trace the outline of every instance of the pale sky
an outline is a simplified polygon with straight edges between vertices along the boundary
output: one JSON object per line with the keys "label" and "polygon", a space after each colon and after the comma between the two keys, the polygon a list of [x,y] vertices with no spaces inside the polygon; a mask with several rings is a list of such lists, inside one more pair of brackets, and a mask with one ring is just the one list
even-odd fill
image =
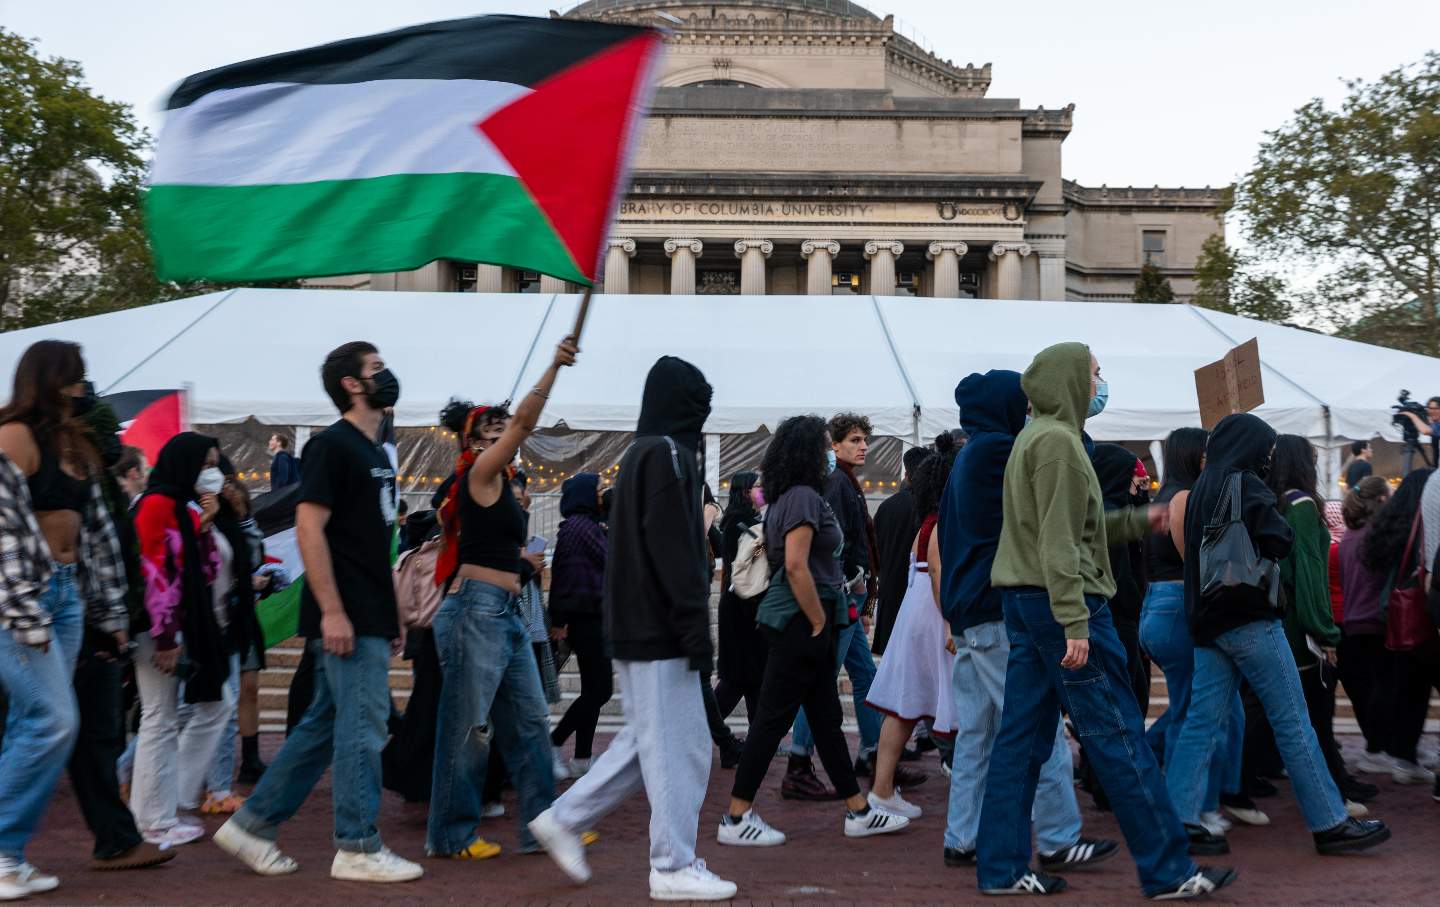
{"label": "pale sky", "polygon": [[[1264,130],[1281,125],[1294,109],[1316,95],[1333,101],[1344,95],[1343,79],[1371,79],[1440,45],[1440,3],[1429,0],[1346,2],[1335,0],[1210,0],[1206,3],[1034,0],[1024,3],[962,3],[957,0],[875,0],[865,5],[880,16],[893,12],[902,30],[959,65],[994,63],[991,97],[1019,98],[1025,106],[1076,104],[1074,129],[1063,147],[1063,174],[1086,185],[1223,185],[1247,168]],[[0,0],[0,24],[38,41],[42,53],[77,59],[98,93],[133,104],[142,123],[158,133],[162,98],[186,75],[240,60],[417,23],[496,11],[540,15],[575,4],[544,0],[253,0],[220,3],[212,0]]]}

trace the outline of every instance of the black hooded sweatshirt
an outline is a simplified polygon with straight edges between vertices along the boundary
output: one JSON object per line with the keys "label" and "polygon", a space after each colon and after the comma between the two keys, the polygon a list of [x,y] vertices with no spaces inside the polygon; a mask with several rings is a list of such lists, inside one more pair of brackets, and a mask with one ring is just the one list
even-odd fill
{"label": "black hooded sweatshirt", "polygon": [[603,607],[607,644],[614,659],[647,662],[686,657],[692,670],[711,671],[712,647],[709,625],[709,600],[712,565],[703,527],[702,480],[696,459],[703,426],[709,414],[712,390],[701,372],[687,361],[667,356],[658,360],[647,376],[635,441],[622,458],[611,507]]}
{"label": "black hooded sweatshirt", "polygon": [[[1108,552],[1117,591],[1110,601],[1112,616],[1117,623],[1138,625],[1145,591],[1144,575],[1135,568],[1140,542],[1123,542],[1109,547]],[[1121,445],[1102,443],[1096,445],[1091,455],[1092,462],[1101,486],[1103,503],[1106,510],[1120,510],[1134,505],[1131,494],[1137,457]]]}
{"label": "black hooded sweatshirt", "polygon": [[1276,498],[1259,476],[1267,471],[1277,433],[1261,419],[1251,414],[1235,414],[1225,417],[1212,432],[1206,446],[1206,464],[1189,497],[1184,518],[1185,540],[1184,574],[1186,607],[1193,638],[1198,645],[1209,645],[1223,633],[1259,620],[1279,620],[1282,614],[1267,603],[1240,597],[1202,602],[1198,593],[1200,549],[1206,526],[1228,519],[1228,501],[1221,501],[1228,477],[1238,472],[1241,477],[1241,517],[1260,555],[1279,561],[1289,554],[1293,541],[1292,529],[1276,508]]}

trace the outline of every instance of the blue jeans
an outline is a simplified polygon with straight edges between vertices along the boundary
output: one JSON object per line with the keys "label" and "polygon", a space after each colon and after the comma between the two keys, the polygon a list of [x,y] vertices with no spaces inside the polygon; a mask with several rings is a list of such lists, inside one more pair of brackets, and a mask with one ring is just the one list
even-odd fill
{"label": "blue jeans", "polygon": [[281,824],[293,817],[333,760],[332,795],[334,818],[333,846],[342,851],[377,853],[383,845],[376,824],[381,798],[381,750],[386,738],[390,702],[388,678],[391,641],[379,637],[357,636],[352,653],[345,658],[324,653],[320,639],[307,643],[315,655],[314,695],[311,704],[233,821],[240,827],[267,840],[275,841]]}
{"label": "blue jeans", "polygon": [[23,860],[25,847],[35,831],[68,760],[78,732],[79,720],[72,678],[83,625],[84,607],[76,588],[74,565],[58,565],[40,604],[51,614],[52,641],[45,651],[17,642],[9,631],[0,630],[0,686],[9,702],[4,739],[0,755],[0,856]]}
{"label": "blue jeans", "polygon": [[1059,667],[1067,646],[1064,630],[1051,613],[1049,594],[1044,589],[1023,587],[1003,589],[1004,613],[1011,649],[1007,668],[1003,717],[990,764],[978,835],[978,881],[982,890],[1007,888],[1028,871],[1031,855],[1031,816],[1041,765],[1050,757],[1062,707],[1067,710],[1107,796],[1136,865],[1142,889],[1148,894],[1176,885],[1196,872],[1188,853],[1188,836],[1169,800],[1161,773],[1145,740],[1143,719],[1130,687],[1125,651],[1115,630],[1107,603],[1099,596],[1086,596],[1089,613],[1089,658],[1085,665],[1072,671]]}
{"label": "blue jeans", "polygon": [[481,821],[482,796],[493,738],[517,791],[520,813],[518,828],[522,851],[538,848],[527,825],[555,800],[553,760],[548,714],[535,657],[517,597],[500,587],[465,579],[457,592],[447,596],[436,613],[432,627],[444,678],[438,707],[434,764],[426,849],[433,855],[454,855],[469,846]]}
{"label": "blue jeans", "polygon": [[[1191,638],[1184,603],[1183,582],[1165,581],[1150,584],[1143,604],[1140,625],[1140,640],[1143,648],[1160,667],[1165,677],[1169,704],[1162,721],[1157,719],[1146,736],[1166,768],[1171,764],[1190,701],[1195,658],[1195,647]],[[1238,691],[1231,701],[1226,733],[1217,739],[1215,752],[1210,764],[1202,806],[1203,813],[1218,810],[1220,793],[1239,793],[1245,714]]]}
{"label": "blue jeans", "polygon": [[[967,629],[956,638],[957,652],[952,671],[952,688],[957,722],[945,838],[945,847],[968,851],[975,849],[990,760],[999,727],[1004,699],[1009,643],[1003,621],[991,621]],[[1056,732],[1054,748],[1041,767],[1032,815],[1039,852],[1052,853],[1074,844],[1081,834],[1082,820],[1074,789],[1072,753],[1064,734]]]}
{"label": "blue jeans", "polygon": [[1312,727],[1296,665],[1279,619],[1256,621],[1219,635],[1212,645],[1196,646],[1190,706],[1177,744],[1173,762],[1167,768],[1167,783],[1177,811],[1185,822],[1197,823],[1200,806],[1200,787],[1225,720],[1226,710],[1236,693],[1242,675],[1261,701],[1309,830],[1316,832],[1333,828],[1346,820],[1347,814]]}
{"label": "blue jeans", "polygon": [[[843,667],[849,676],[860,739],[859,756],[864,757],[873,753],[878,744],[883,716],[864,702],[877,672],[868,638],[859,619],[839,631],[837,645],[836,673]],[[801,756],[810,756],[814,750],[814,739],[803,708],[798,714],[792,731],[791,752]],[[852,604],[863,608],[866,595],[862,593],[855,593],[851,595]]]}

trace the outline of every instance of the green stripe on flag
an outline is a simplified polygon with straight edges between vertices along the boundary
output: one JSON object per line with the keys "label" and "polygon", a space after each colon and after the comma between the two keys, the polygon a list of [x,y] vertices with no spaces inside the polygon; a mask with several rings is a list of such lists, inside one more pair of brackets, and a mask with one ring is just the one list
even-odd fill
{"label": "green stripe on flag", "polygon": [[588,286],[588,280],[524,186],[514,176],[486,173],[398,174],[364,179],[268,185],[209,186],[167,183],[149,188],[146,205],[158,276],[166,280],[198,279],[246,281],[412,270],[438,258],[480,262],[533,270]]}
{"label": "green stripe on flag", "polygon": [[301,575],[282,591],[263,599],[256,604],[256,616],[261,628],[266,650],[298,634],[302,591],[305,577]]}

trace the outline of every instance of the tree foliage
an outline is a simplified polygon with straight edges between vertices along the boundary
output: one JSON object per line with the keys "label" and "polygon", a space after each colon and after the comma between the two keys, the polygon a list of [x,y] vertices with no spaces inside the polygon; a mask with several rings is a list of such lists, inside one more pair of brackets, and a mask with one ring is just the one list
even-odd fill
{"label": "tree foliage", "polygon": [[1171,303],[1175,301],[1175,295],[1169,279],[1165,277],[1158,267],[1147,262],[1142,267],[1135,283],[1133,293],[1133,301],[1147,303]]}
{"label": "tree foliage", "polygon": [[1289,296],[1286,284],[1280,277],[1260,271],[1254,257],[1228,245],[1222,233],[1209,236],[1203,245],[1195,268],[1196,290],[1192,300],[1194,304],[1219,311],[1270,322],[1285,322],[1291,318],[1295,307]]}
{"label": "tree foliage", "polygon": [[1344,335],[1431,355],[1440,355],[1440,142],[1440,52],[1430,52],[1420,63],[1395,69],[1372,82],[1347,82],[1349,93],[1337,110],[1329,110],[1319,98],[1299,108],[1290,122],[1267,135],[1254,166],[1239,184],[1235,204],[1261,257],[1307,262],[1323,277],[1298,302],[1309,315],[1327,320]]}
{"label": "tree foliage", "polygon": [[79,63],[59,58],[42,59],[32,42],[0,27],[0,331],[112,311],[229,287],[205,282],[169,283],[156,280],[144,227],[142,204],[144,157],[150,146],[148,134],[138,126],[128,105],[100,98],[87,86]]}

